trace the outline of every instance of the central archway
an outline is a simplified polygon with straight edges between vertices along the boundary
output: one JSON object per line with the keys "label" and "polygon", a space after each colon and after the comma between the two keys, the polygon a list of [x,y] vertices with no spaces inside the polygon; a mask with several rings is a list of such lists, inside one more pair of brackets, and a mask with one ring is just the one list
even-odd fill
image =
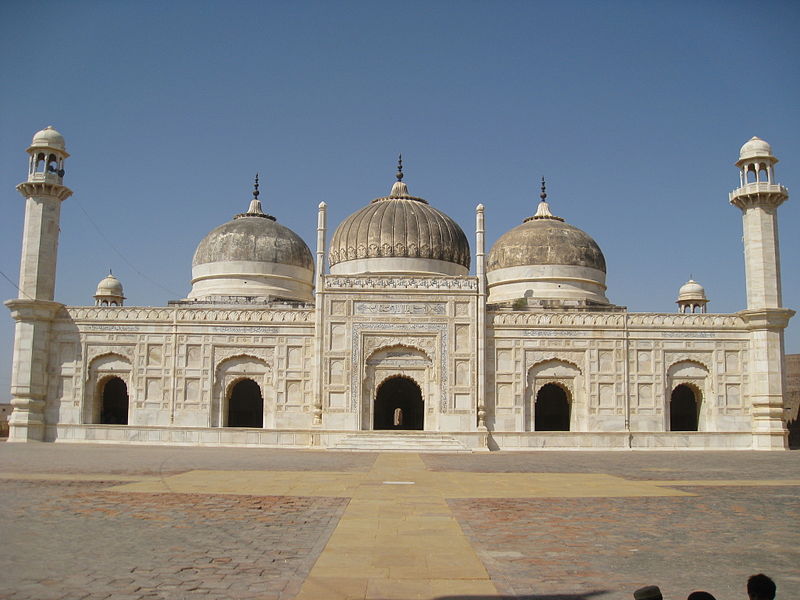
{"label": "central archway", "polygon": [[570,407],[566,391],[560,385],[549,383],[541,387],[536,396],[535,417],[535,431],[570,431]]}
{"label": "central archway", "polygon": [[240,427],[263,428],[263,399],[259,385],[251,379],[242,379],[233,385],[228,404],[228,410],[227,427]]}
{"label": "central archway", "polygon": [[671,394],[670,405],[670,431],[698,431],[699,404],[694,391],[689,385],[681,384],[676,387]]}
{"label": "central archway", "polygon": [[424,430],[424,404],[420,387],[409,377],[397,376],[386,380],[378,388],[374,404],[374,413],[373,430]]}

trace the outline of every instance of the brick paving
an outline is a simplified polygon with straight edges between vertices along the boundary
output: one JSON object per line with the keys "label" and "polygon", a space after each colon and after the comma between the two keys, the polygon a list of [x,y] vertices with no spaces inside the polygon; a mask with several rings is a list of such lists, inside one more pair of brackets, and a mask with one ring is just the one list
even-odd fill
{"label": "brick paving", "polygon": [[347,505],[347,499],[333,498],[259,497],[240,495],[170,494],[124,494],[104,490],[110,483],[5,481],[0,489],[3,541],[0,545],[0,567],[3,572],[0,599],[93,599],[254,598],[275,600],[294,597]]}
{"label": "brick paving", "polygon": [[[0,473],[11,474],[0,480],[0,599],[73,599],[294,598],[351,501],[347,498],[208,493],[136,492],[116,489],[122,476],[164,477],[201,469],[226,471],[339,472],[367,473],[376,460],[377,454],[255,449],[138,447],[59,444],[0,444]],[[748,575],[762,570],[777,580],[779,600],[800,597],[800,486],[744,485],[765,480],[800,480],[800,452],[767,453],[737,452],[550,452],[421,456],[428,470],[499,473],[605,473],[633,480],[671,481],[693,496],[520,498],[451,498],[446,501],[502,597],[532,600],[630,600],[634,588],[651,583],[660,584],[668,599],[685,598],[693,589],[708,589],[720,600],[745,600],[744,583]],[[450,595],[447,599],[489,597]]]}

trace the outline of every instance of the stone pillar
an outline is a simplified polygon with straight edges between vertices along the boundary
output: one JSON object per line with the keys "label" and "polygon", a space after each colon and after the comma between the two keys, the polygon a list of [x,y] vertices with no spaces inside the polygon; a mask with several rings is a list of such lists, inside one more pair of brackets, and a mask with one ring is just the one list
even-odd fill
{"label": "stone pillar", "polygon": [[54,296],[61,202],[72,194],[71,190],[63,185],[64,161],[68,157],[63,136],[50,126],[36,133],[29,149],[29,170],[27,180],[16,187],[26,200],[20,269],[18,298],[6,302],[16,323],[12,368],[11,399],[13,411],[9,421],[9,441],[42,441],[45,434],[45,408],[48,385],[48,358],[50,343],[51,322],[62,305],[53,301]]}
{"label": "stone pillar", "polygon": [[[784,355],[783,332],[794,311],[782,308],[777,218],[777,209],[788,197],[788,191],[784,186],[770,182],[757,181],[760,167],[771,172],[777,162],[768,143],[754,137],[741,148],[739,161],[735,164],[740,168],[743,184],[729,195],[730,203],[739,208],[743,215],[743,235],[747,292],[747,310],[739,313],[750,331],[749,366],[749,395],[751,408],[754,449],[772,450],[788,448],[788,435],[784,418]],[[756,182],[747,183],[747,170],[756,170]]]}
{"label": "stone pillar", "polygon": [[324,316],[325,312],[324,293],[324,256],[326,241],[327,206],[325,202],[320,202],[318,209],[317,244],[316,250],[315,303],[315,348],[314,371],[316,380],[314,386],[313,426],[322,426],[323,416],[324,388],[324,329],[325,321]]}
{"label": "stone pillar", "polygon": [[479,431],[486,431],[486,392],[485,388],[486,380],[486,315],[487,289],[485,271],[485,239],[484,206],[480,203],[476,208],[476,274],[478,282],[476,359],[477,363],[477,395],[478,417],[477,426]]}

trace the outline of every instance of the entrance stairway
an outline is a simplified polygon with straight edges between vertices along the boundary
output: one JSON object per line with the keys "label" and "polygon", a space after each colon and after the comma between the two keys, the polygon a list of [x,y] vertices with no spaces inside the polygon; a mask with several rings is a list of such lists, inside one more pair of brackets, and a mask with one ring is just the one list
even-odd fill
{"label": "entrance stairway", "polygon": [[412,431],[362,431],[357,433],[351,434],[339,441],[332,449],[347,451],[413,452],[446,452],[467,453],[472,452],[469,448],[452,436],[436,432]]}

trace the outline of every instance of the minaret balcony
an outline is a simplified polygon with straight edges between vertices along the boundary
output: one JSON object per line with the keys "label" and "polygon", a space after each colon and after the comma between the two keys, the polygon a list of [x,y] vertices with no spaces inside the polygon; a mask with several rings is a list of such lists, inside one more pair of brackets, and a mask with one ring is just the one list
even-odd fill
{"label": "minaret balcony", "polygon": [[752,182],[740,187],[729,193],[729,199],[730,203],[742,209],[756,205],[764,204],[777,206],[783,203],[788,197],[788,189],[783,185],[764,182]]}

